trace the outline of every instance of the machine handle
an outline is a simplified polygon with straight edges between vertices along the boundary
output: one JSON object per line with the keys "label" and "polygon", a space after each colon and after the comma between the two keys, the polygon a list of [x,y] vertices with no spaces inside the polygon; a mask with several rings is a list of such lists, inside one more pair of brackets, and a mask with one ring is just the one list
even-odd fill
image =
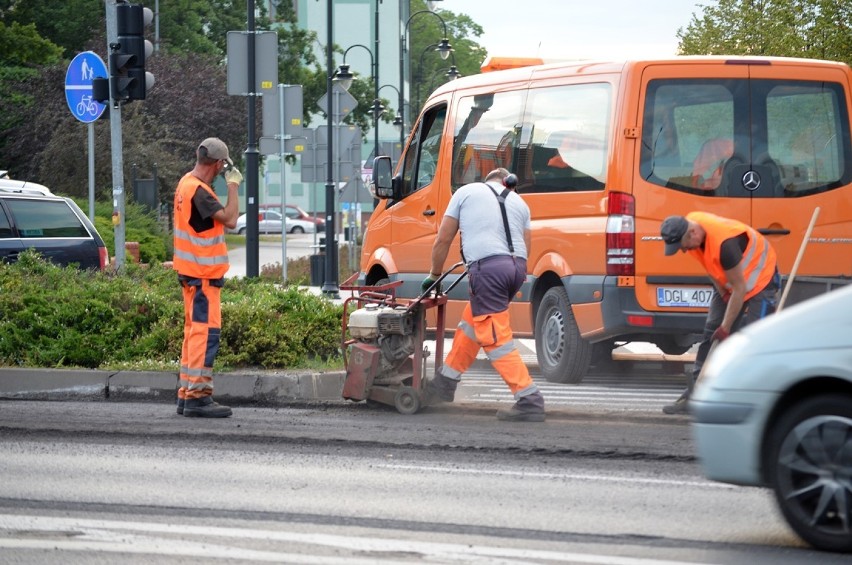
{"label": "machine handle", "polygon": [[436,212],[432,209],[428,209],[424,211],[421,213],[425,216],[434,216]]}

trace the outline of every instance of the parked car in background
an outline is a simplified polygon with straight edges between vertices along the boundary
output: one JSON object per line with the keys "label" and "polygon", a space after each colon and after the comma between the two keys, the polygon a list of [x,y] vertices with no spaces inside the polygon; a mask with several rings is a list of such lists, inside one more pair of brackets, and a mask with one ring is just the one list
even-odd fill
{"label": "parked car in background", "polygon": [[[297,220],[314,224],[317,231],[323,231],[325,228],[325,220],[321,217],[315,217],[302,209],[298,205],[292,204],[285,204],[286,209],[285,214],[290,220]],[[280,212],[281,208],[281,204],[266,204],[261,206],[261,209],[271,209]],[[306,229],[305,232],[310,233],[314,231],[313,229]],[[304,225],[302,224],[293,224],[296,225]]]}
{"label": "parked car in background", "polygon": [[716,347],[710,356],[690,404],[697,449],[704,474],[710,479],[741,485],[770,487],[787,522],[804,540],[820,550],[852,552],[852,314],[852,284],[795,305],[739,331]]}
{"label": "parked car in background", "polygon": [[[261,209],[259,212],[258,225],[258,230],[260,234],[282,233],[282,217],[279,211],[269,209]],[[287,233],[297,234],[300,233],[313,233],[316,228],[317,224],[301,219],[292,219],[288,216],[285,221]],[[238,219],[235,228],[230,231],[243,235],[246,233],[247,225],[247,214],[243,214]]]}
{"label": "parked car in background", "polygon": [[83,269],[104,269],[108,263],[108,252],[103,240],[90,220],[71,199],[55,195],[45,186],[20,180],[0,179],[0,262],[15,262],[20,253],[27,249],[34,249],[47,259],[62,266],[74,264]]}

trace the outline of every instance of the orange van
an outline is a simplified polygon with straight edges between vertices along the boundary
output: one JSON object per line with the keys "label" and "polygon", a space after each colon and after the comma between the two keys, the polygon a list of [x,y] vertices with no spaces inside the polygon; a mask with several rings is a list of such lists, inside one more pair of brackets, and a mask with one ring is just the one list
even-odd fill
{"label": "orange van", "polygon": [[[531,208],[533,233],[527,281],[510,308],[517,337],[534,336],[542,375],[554,382],[579,382],[596,356],[607,356],[618,343],[650,341],[669,354],[684,352],[700,337],[711,292],[710,281],[697,263],[684,254],[666,258],[658,229],[665,216],[700,210],[744,221],[766,235],[777,251],[783,276],[790,272],[815,207],[822,209],[787,300],[787,305],[849,282],[852,275],[852,144],[850,132],[852,73],[846,64],[806,59],[708,56],[622,62],[577,62],[526,67],[466,77],[443,85],[426,102],[394,172],[388,157],[379,157],[374,164],[373,191],[381,200],[372,215],[363,241],[360,284],[401,279],[400,296],[415,297],[430,268],[430,249],[452,191],[500,166],[518,174],[518,191]],[[453,327],[468,296],[464,281],[451,293],[450,322]],[[459,260],[457,240],[447,262]]]}

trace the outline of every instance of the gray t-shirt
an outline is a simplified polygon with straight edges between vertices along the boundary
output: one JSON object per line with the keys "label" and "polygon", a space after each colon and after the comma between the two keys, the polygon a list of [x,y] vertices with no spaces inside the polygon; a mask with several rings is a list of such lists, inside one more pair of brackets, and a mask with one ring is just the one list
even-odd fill
{"label": "gray t-shirt", "polygon": [[[462,186],[453,194],[445,214],[458,220],[461,234],[462,247],[465,260],[471,262],[495,255],[510,255],[498,199],[482,181]],[[523,238],[524,230],[531,228],[530,213],[529,208],[520,196],[513,191],[508,193],[505,203],[515,256],[526,259],[528,251]],[[504,189],[501,183],[489,180],[489,184],[499,195]]]}

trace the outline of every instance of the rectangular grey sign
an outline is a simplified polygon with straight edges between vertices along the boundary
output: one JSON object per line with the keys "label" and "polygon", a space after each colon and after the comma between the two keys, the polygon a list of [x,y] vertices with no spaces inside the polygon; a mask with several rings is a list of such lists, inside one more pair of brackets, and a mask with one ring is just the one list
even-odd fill
{"label": "rectangular grey sign", "polygon": [[272,31],[255,32],[255,88],[250,92],[248,80],[248,59],[249,33],[242,31],[228,31],[227,36],[227,94],[232,95],[239,95],[246,96],[252,93],[264,95],[268,94],[278,85],[278,48],[277,33]]}

